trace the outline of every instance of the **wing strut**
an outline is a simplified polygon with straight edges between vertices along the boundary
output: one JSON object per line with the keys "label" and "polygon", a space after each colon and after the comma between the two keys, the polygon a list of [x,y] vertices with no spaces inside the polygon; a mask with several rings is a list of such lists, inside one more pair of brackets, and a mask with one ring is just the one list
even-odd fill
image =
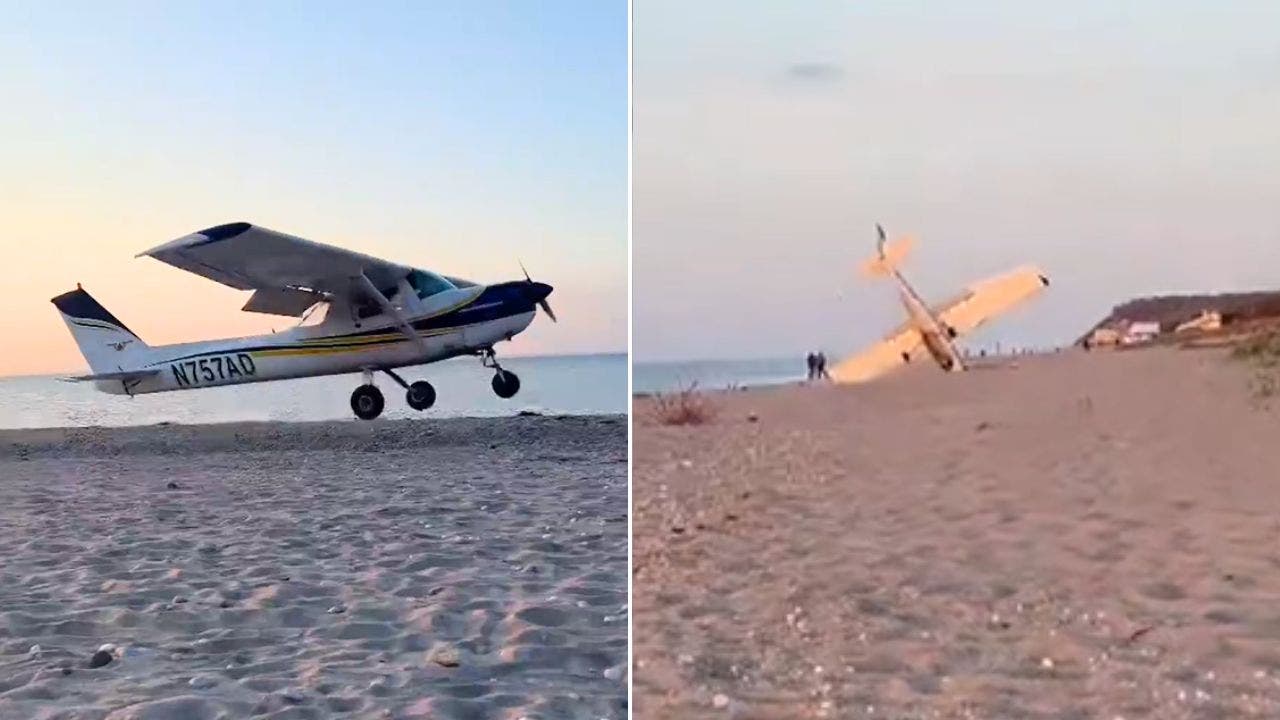
{"label": "wing strut", "polygon": [[390,301],[365,274],[361,274],[352,278],[353,282],[362,290],[365,295],[379,304],[385,312],[396,320],[399,327],[406,336],[417,344],[419,348],[425,352],[425,342],[417,333],[400,310],[393,305]]}

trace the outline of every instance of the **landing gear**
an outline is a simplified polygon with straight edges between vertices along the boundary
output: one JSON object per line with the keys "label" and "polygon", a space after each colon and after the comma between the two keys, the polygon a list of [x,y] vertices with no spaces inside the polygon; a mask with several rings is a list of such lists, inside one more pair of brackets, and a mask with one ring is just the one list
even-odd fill
{"label": "landing gear", "polygon": [[406,402],[413,409],[419,411],[425,410],[429,408],[434,404],[436,397],[436,393],[433,386],[428,381],[416,381],[410,385],[406,393]]}
{"label": "landing gear", "polygon": [[494,391],[500,398],[509,399],[517,394],[521,385],[518,377],[512,372],[499,369],[495,374],[491,382],[492,387]]}
{"label": "landing gear", "polygon": [[416,381],[410,384],[392,370],[384,368],[383,371],[406,390],[406,403],[414,410],[421,411],[430,408],[436,400],[436,393],[434,388],[428,381]]}
{"label": "landing gear", "polygon": [[480,352],[482,363],[485,367],[495,369],[495,375],[490,383],[496,395],[503,399],[509,399],[515,396],[520,388],[520,382],[517,375],[502,368],[498,363],[493,348],[488,348]]}
{"label": "landing gear", "polygon": [[378,417],[385,407],[385,398],[379,389],[370,383],[366,383],[356,388],[352,393],[350,403],[353,411],[357,417],[363,420],[372,420]]}

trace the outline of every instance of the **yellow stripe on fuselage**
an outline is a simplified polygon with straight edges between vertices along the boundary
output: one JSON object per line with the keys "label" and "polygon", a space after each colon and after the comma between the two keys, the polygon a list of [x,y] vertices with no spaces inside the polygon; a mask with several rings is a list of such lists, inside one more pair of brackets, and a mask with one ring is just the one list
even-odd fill
{"label": "yellow stripe on fuselage", "polygon": [[[397,332],[376,336],[363,337],[344,343],[337,347],[310,347],[305,344],[250,351],[250,356],[276,357],[335,354],[363,350],[372,345],[391,345],[410,341],[410,338],[402,333]],[[466,326],[443,328],[418,333],[418,337],[426,338],[449,333],[461,329]]]}

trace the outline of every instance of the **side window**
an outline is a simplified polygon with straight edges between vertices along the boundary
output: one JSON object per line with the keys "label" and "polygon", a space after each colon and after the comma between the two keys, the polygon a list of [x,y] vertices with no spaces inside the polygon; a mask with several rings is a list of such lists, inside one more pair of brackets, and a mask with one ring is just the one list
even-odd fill
{"label": "side window", "polygon": [[435,274],[419,270],[413,270],[407,278],[410,285],[416,292],[420,299],[425,299],[431,296],[447,290],[455,289],[454,285],[447,280]]}

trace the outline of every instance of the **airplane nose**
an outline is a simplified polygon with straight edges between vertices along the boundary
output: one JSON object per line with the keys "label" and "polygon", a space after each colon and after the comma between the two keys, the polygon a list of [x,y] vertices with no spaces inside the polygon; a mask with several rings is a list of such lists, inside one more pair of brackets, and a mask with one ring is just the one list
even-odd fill
{"label": "airplane nose", "polygon": [[539,303],[546,299],[553,291],[553,287],[548,284],[540,282],[530,282],[527,287],[526,292],[532,302]]}

